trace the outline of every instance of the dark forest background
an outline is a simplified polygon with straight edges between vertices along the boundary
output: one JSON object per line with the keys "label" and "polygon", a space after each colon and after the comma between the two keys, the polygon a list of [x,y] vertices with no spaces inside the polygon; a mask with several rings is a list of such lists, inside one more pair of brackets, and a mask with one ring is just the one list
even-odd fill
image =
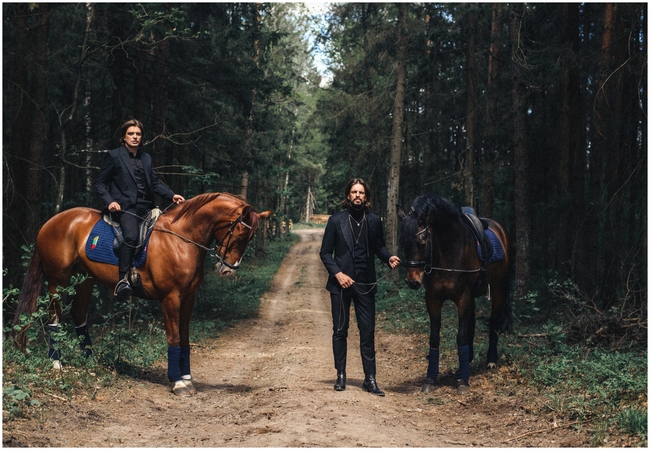
{"label": "dark forest background", "polygon": [[[163,182],[187,198],[207,191],[225,191],[242,195],[259,210],[274,209],[274,221],[306,222],[312,214],[331,214],[339,209],[345,183],[355,175],[369,181],[374,210],[384,218],[389,249],[397,252],[395,204],[408,206],[418,194],[437,193],[503,222],[515,237],[516,301],[524,302],[530,291],[551,283],[568,283],[600,310],[647,308],[647,3],[355,3],[331,4],[323,15],[313,15],[303,5],[288,3],[96,3],[3,3],[3,286],[19,286],[24,271],[22,260],[42,224],[59,211],[78,205],[102,207],[92,185],[106,151],[117,146],[117,131],[122,122],[134,117],[144,122],[146,147]],[[548,296],[539,314],[548,314],[563,297]],[[314,52],[321,52],[328,69],[326,80],[317,69]]]}

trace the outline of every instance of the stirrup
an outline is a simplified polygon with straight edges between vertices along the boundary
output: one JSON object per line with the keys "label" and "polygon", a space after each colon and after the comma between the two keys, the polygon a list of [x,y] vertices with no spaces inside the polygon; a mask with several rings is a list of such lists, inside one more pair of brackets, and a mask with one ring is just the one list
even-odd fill
{"label": "stirrup", "polygon": [[132,293],[132,288],[127,279],[123,279],[119,280],[115,287],[114,292],[114,296],[116,297],[120,297],[124,298],[130,296]]}

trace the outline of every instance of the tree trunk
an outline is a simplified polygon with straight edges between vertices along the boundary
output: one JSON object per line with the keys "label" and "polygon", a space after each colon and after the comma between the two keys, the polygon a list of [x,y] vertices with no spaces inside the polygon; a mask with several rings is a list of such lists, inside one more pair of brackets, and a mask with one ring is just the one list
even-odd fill
{"label": "tree trunk", "polygon": [[573,250],[574,230],[574,221],[577,213],[576,206],[584,194],[584,189],[571,178],[581,179],[583,187],[585,167],[576,166],[575,155],[585,152],[582,129],[581,112],[578,56],[579,48],[579,4],[562,4],[560,36],[560,40],[563,44],[560,63],[561,74],[559,86],[559,119],[557,173],[557,188],[556,193],[558,205],[557,225],[555,229],[555,261],[554,266],[561,282],[571,277],[571,262]]}
{"label": "tree trunk", "polygon": [[40,179],[41,157],[46,136],[45,111],[45,89],[46,85],[45,74],[47,66],[47,43],[49,31],[49,18],[50,4],[42,3],[35,8],[38,18],[33,31],[33,49],[36,68],[32,81],[31,95],[36,108],[35,113],[31,119],[30,142],[28,157],[30,164],[27,179],[26,201],[31,207],[30,213],[23,224],[27,231],[28,242],[33,242],[41,225],[41,194]]}
{"label": "tree trunk", "polygon": [[576,282],[587,295],[595,295],[598,283],[599,275],[602,271],[602,262],[599,258],[598,245],[601,226],[603,196],[602,191],[602,181],[604,156],[607,143],[605,134],[607,115],[607,101],[605,93],[605,82],[610,74],[610,69],[612,34],[614,15],[614,4],[609,3],[605,5],[604,25],[601,48],[598,87],[596,91],[593,108],[593,127],[591,139],[592,144],[589,155],[589,180],[587,194],[589,198],[585,214],[584,227],[579,232],[579,240],[577,249]]}
{"label": "tree trunk", "polygon": [[515,292],[516,298],[522,298],[529,288],[530,270],[530,203],[528,182],[529,178],[529,152],[527,139],[526,106],[526,88],[523,77],[519,71],[523,56],[520,52],[521,39],[519,33],[521,22],[521,4],[512,4],[510,14],[510,29],[512,44],[512,57],[513,61],[512,84],[513,117],[514,123],[513,143],[515,162],[515,205],[516,249]]}
{"label": "tree trunk", "polygon": [[[151,153],[154,166],[173,163],[173,155],[165,155],[165,141],[164,137],[166,125],[167,108],[169,85],[169,70],[170,48],[169,40],[159,37],[160,40],[154,49],[155,60],[153,89],[152,96],[152,105],[151,136],[154,140]],[[168,12],[171,10],[171,5],[166,5]],[[172,183],[172,179],[168,179],[168,183]]]}
{"label": "tree trunk", "polygon": [[480,210],[481,216],[492,217],[494,199],[493,192],[495,165],[495,160],[498,153],[497,128],[497,120],[498,116],[497,109],[499,94],[496,83],[500,73],[500,53],[502,45],[503,17],[503,3],[494,3],[492,9],[492,17],[490,51],[488,57],[488,66],[486,100],[486,111],[483,153],[483,162],[481,170],[483,178],[481,197],[482,198]]}
{"label": "tree trunk", "polygon": [[397,69],[397,83],[393,110],[392,141],[388,175],[388,182],[386,228],[387,237],[386,242],[388,250],[393,254],[397,254],[397,205],[399,201],[399,188],[404,120],[404,105],[406,78],[407,37],[406,26],[409,5],[405,3],[398,3],[399,16],[397,27],[397,53],[396,57]]}
{"label": "tree trunk", "polygon": [[465,124],[466,142],[464,180],[465,190],[464,204],[475,208],[474,164],[475,160],[476,103],[477,104],[475,88],[476,75],[475,46],[475,26],[476,20],[474,10],[474,5],[468,3],[467,22],[467,38],[466,61],[467,65],[466,82],[466,114],[467,118]]}
{"label": "tree trunk", "polygon": [[305,210],[305,223],[310,223],[311,221],[313,210],[312,194],[311,189],[311,182],[309,182],[308,185],[308,190],[306,199]]}
{"label": "tree trunk", "polygon": [[244,171],[241,178],[241,185],[240,196],[245,200],[246,200],[248,195],[249,177],[249,173],[248,171]]}
{"label": "tree trunk", "polygon": [[9,64],[12,70],[13,95],[11,100],[12,110],[11,133],[11,141],[6,153],[3,175],[3,266],[8,269],[7,284],[17,285],[22,275],[21,262],[21,246],[29,242],[24,234],[23,223],[17,218],[26,217],[25,211],[28,207],[24,194],[26,190],[27,174],[30,169],[24,158],[28,153],[28,148],[27,130],[32,108],[29,98],[28,65],[28,60],[25,56],[28,52],[29,30],[27,18],[29,14],[29,3],[16,3],[15,8],[15,24],[13,29],[15,42],[15,55],[9,63],[9,55],[5,60],[5,64]]}

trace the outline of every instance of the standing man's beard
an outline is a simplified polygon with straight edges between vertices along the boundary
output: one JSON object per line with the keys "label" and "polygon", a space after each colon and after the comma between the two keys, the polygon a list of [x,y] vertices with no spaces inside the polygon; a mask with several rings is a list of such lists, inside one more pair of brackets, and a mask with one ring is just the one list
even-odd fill
{"label": "standing man's beard", "polygon": [[360,211],[364,208],[365,204],[365,202],[362,203],[358,205],[353,202],[350,202],[350,206],[355,210]]}

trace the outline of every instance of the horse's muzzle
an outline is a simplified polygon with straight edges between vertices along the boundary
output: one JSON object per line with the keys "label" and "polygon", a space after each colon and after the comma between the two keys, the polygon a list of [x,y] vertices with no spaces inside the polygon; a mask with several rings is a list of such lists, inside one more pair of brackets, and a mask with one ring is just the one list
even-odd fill
{"label": "horse's muzzle", "polygon": [[408,286],[412,289],[418,289],[421,287],[422,283],[421,284],[423,273],[422,269],[414,268],[412,267],[407,269],[405,281]]}
{"label": "horse's muzzle", "polygon": [[216,271],[221,275],[219,276],[225,277],[231,275],[236,271],[238,267],[227,264],[225,264],[221,262],[218,262],[215,267]]}
{"label": "horse's muzzle", "polygon": [[416,290],[420,288],[421,287],[421,283],[419,281],[406,279],[406,284],[412,289]]}

